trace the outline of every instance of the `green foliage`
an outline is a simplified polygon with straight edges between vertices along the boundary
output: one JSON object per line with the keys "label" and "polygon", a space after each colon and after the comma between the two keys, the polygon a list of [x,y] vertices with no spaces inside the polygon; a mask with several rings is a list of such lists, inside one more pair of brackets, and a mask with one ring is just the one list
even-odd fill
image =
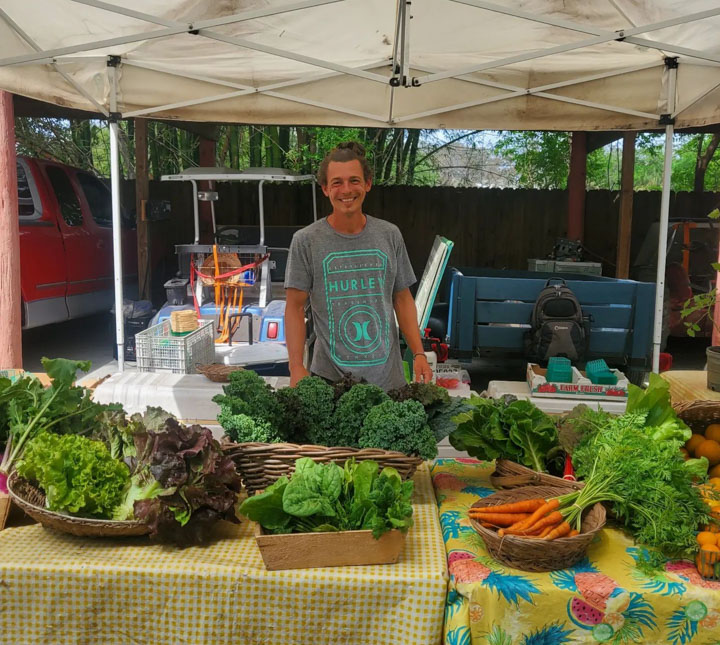
{"label": "green foliage", "polygon": [[399,402],[388,400],[372,408],[365,419],[359,439],[358,444],[360,448],[378,448],[397,451],[411,455],[417,455],[425,459],[432,459],[437,456],[437,446],[434,435],[427,423],[427,416],[422,405],[416,401],[410,400]]}
{"label": "green foliage", "polygon": [[605,490],[613,496],[612,508],[617,520],[628,529],[639,543],[658,549],[668,557],[690,556],[696,547],[695,535],[700,525],[708,521],[708,509],[693,481],[701,467],[684,460],[679,450],[683,442],[678,439],[654,439],[656,428],[645,425],[645,415],[632,412],[609,420],[601,428],[583,438],[573,454],[573,463],[579,477],[586,478],[593,476],[608,481]]}
{"label": "green foliage", "polygon": [[225,409],[218,416],[218,421],[224,429],[231,440],[238,443],[250,442],[275,443],[284,441],[284,437],[268,422],[260,419],[255,419],[245,414],[232,414]]}
{"label": "green foliage", "polygon": [[378,386],[367,384],[357,384],[339,398],[326,435],[327,445],[357,447],[362,426],[370,410],[375,406],[389,399],[388,395]]}
{"label": "green foliage", "polygon": [[[5,420],[8,438],[1,466],[0,473],[8,474],[15,461],[21,458],[26,444],[29,440],[46,430],[50,429],[59,433],[91,433],[97,423],[96,419],[101,412],[115,406],[103,406],[93,402],[88,391],[84,388],[72,385],[78,371],[89,371],[91,365],[89,361],[74,361],[66,359],[53,359],[43,358],[42,363],[51,381],[50,387],[44,388],[37,380],[24,378],[13,385],[8,384],[7,380],[0,382],[0,408],[6,403],[3,414]],[[1,389],[4,382],[6,389]]]}
{"label": "green foliage", "polygon": [[28,442],[21,461],[17,465],[17,472],[21,477],[38,483],[45,492],[47,507],[51,510],[93,517],[110,518],[114,509],[120,502],[130,478],[128,466],[112,458],[106,446],[101,442],[76,435],[58,435],[44,431]]}
{"label": "green foliage", "polygon": [[284,412],[271,387],[256,373],[250,370],[242,370],[231,373],[228,385],[223,386],[224,395],[216,395],[212,400],[220,405],[222,414],[226,420],[236,415],[246,415],[257,421],[269,424],[274,428],[282,427]]}
{"label": "green foliage", "polygon": [[407,384],[400,388],[388,392],[390,398],[396,401],[414,400],[417,401],[427,408],[436,404],[446,404],[451,401],[446,389],[439,386],[433,383],[423,383],[413,382]]}
{"label": "green foliage", "polygon": [[300,431],[302,436],[307,437],[307,440],[314,444],[327,445],[335,445],[326,443],[331,439],[329,435],[335,402],[334,388],[322,378],[309,376],[301,379],[293,389],[298,401]]}
{"label": "green foliage", "polygon": [[412,524],[412,505],[413,481],[403,482],[395,469],[386,468],[379,472],[378,463],[371,461],[347,461],[342,468],[334,463],[320,464],[306,458],[296,460],[295,470],[290,479],[283,476],[270,485],[264,492],[248,498],[239,508],[240,513],[261,524],[267,532],[278,533],[360,530],[372,530],[376,539],[389,530],[396,529],[406,532]]}
{"label": "green foliage", "polygon": [[557,430],[551,418],[528,401],[505,399],[487,399],[479,397],[472,397],[469,402],[474,407],[469,411],[458,415],[455,419],[459,427],[450,435],[450,442],[456,449],[468,452],[473,457],[488,460],[503,458],[517,461],[537,471],[544,471],[546,458],[549,452],[558,445]]}
{"label": "green foliage", "polygon": [[519,188],[566,189],[569,172],[570,150],[570,135],[566,132],[548,132],[518,131],[516,132],[503,132],[495,147],[495,153],[504,157],[513,163],[517,177]]}

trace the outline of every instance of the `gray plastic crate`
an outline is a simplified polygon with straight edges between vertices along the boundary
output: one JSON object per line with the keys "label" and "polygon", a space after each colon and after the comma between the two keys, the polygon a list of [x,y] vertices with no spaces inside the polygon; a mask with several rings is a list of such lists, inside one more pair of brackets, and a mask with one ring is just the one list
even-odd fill
{"label": "gray plastic crate", "polygon": [[602,264],[593,262],[555,261],[555,267],[554,271],[557,273],[571,273],[602,276]]}
{"label": "gray plastic crate", "polygon": [[528,264],[528,271],[545,272],[555,272],[555,261],[547,259],[529,259],[527,260]]}
{"label": "gray plastic crate", "polygon": [[172,336],[170,320],[168,319],[135,335],[136,344],[137,364],[138,370],[144,372],[167,371],[180,374],[190,374],[198,372],[195,367],[199,364],[209,364],[214,362],[215,357],[213,321],[209,320],[200,320],[198,329],[184,336]]}

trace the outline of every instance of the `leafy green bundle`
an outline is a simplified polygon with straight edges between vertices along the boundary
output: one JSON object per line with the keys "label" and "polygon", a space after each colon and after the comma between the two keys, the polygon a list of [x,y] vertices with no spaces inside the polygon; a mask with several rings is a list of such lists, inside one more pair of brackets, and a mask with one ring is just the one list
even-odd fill
{"label": "leafy green bundle", "polygon": [[284,476],[278,479],[263,492],[245,500],[239,508],[240,513],[257,522],[269,533],[318,532],[353,530],[371,530],[376,539],[389,530],[398,529],[405,533],[412,525],[412,504],[413,484],[411,480],[403,482],[395,469],[386,467],[380,471],[377,462],[348,460],[342,468],[334,463],[318,464],[307,457],[296,460],[295,470],[290,478]]}
{"label": "leafy green bundle", "polygon": [[619,417],[609,419],[602,427],[587,433],[574,450],[573,463],[579,478],[604,480],[604,490],[618,521],[624,525],[641,544],[657,548],[670,557],[689,555],[696,547],[695,536],[699,526],[708,522],[708,509],[694,481],[706,477],[708,461],[704,458],[684,461],[679,449],[683,441],[675,439],[656,440],[657,427],[647,426],[645,414],[631,412]]}
{"label": "leafy green bundle", "polygon": [[566,421],[576,434],[572,453],[573,464],[579,477],[604,481],[604,491],[618,520],[629,530],[638,542],[656,548],[668,557],[690,555],[696,547],[695,533],[700,525],[708,522],[708,508],[696,483],[707,478],[707,460],[703,458],[684,461],[680,449],[692,433],[672,409],[668,383],[657,375],[651,373],[649,386],[645,391],[631,384],[626,413],[616,418],[605,412],[579,409]]}
{"label": "leafy green bundle", "polygon": [[546,456],[557,444],[557,430],[552,419],[528,401],[516,400],[512,397],[497,399],[490,399],[474,396],[468,401],[472,408],[454,418],[458,428],[450,435],[450,443],[458,450],[465,451],[471,456],[486,460],[505,458],[521,463],[537,471],[544,471],[546,467]]}
{"label": "leafy green bundle", "polygon": [[229,385],[224,387],[225,394],[213,398],[222,408],[217,419],[233,441],[271,443],[288,441],[329,446],[370,447],[398,451],[430,459],[437,455],[436,443],[456,427],[451,417],[469,407],[463,401],[450,398],[444,389],[432,384],[413,384],[387,394],[379,387],[365,383],[354,383],[347,377],[334,387],[318,377],[305,377],[293,388],[285,388],[274,392],[259,375],[249,370],[231,373]]}
{"label": "leafy green bundle", "polygon": [[122,499],[130,478],[128,466],[112,457],[104,443],[76,435],[59,435],[49,432],[43,432],[28,442],[22,458],[17,465],[17,472],[21,477],[38,483],[46,494],[46,505],[50,510],[92,517],[109,519]]}
{"label": "leafy green bundle", "polygon": [[178,543],[200,543],[206,538],[211,527],[220,519],[237,522],[234,510],[241,487],[241,482],[233,461],[225,455],[209,429],[197,425],[183,426],[172,418],[167,418],[160,432],[140,430],[133,435],[133,446],[124,452],[132,464],[132,476],[121,504],[115,510],[114,519],[136,519],[147,522],[151,529],[151,536]]}
{"label": "leafy green bundle", "polygon": [[90,432],[96,427],[99,414],[103,411],[119,407],[101,405],[92,401],[88,390],[73,385],[77,371],[87,372],[92,364],[88,361],[74,361],[66,359],[53,359],[43,358],[42,363],[52,383],[46,389],[39,380],[33,377],[24,377],[11,384],[10,379],[0,379],[0,435],[6,437],[5,449],[0,467],[0,492],[7,492],[6,480],[16,461],[20,459],[28,441],[46,431],[62,434],[67,433],[77,434]]}

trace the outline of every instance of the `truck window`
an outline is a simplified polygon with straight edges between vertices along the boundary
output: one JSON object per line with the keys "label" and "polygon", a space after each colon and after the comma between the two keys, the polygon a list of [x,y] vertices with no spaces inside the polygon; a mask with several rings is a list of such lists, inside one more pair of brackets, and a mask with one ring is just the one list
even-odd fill
{"label": "truck window", "polygon": [[78,198],[66,173],[62,168],[50,166],[46,168],[47,175],[52,186],[60,207],[62,217],[68,226],[79,226],[83,224],[81,208]]}
{"label": "truck window", "polygon": [[97,225],[108,228],[112,227],[112,211],[111,194],[106,185],[96,178],[89,174],[79,172],[76,176],[88,202],[91,214]]}
{"label": "truck window", "polygon": [[24,167],[18,160],[17,165],[18,199],[18,213],[20,218],[34,218],[37,216],[35,203],[33,197],[33,193]]}

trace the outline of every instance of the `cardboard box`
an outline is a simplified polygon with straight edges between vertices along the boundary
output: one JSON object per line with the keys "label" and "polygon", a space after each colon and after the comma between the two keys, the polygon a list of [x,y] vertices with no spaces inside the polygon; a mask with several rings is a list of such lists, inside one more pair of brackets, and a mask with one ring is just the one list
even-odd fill
{"label": "cardboard box", "polygon": [[589,399],[605,398],[612,399],[626,399],[628,395],[628,378],[618,370],[611,370],[618,378],[616,385],[605,385],[593,384],[584,373],[573,367],[573,379],[571,383],[558,383],[548,382],[546,378],[547,370],[534,363],[528,363],[527,370],[527,381],[532,397],[560,397],[564,398]]}
{"label": "cardboard box", "polygon": [[311,533],[298,533],[274,535],[265,533],[261,526],[256,524],[255,537],[267,570],[276,570],[386,564],[396,563],[403,549],[406,535],[398,530],[392,530],[384,534],[377,540],[373,538],[372,531],[367,530]]}

